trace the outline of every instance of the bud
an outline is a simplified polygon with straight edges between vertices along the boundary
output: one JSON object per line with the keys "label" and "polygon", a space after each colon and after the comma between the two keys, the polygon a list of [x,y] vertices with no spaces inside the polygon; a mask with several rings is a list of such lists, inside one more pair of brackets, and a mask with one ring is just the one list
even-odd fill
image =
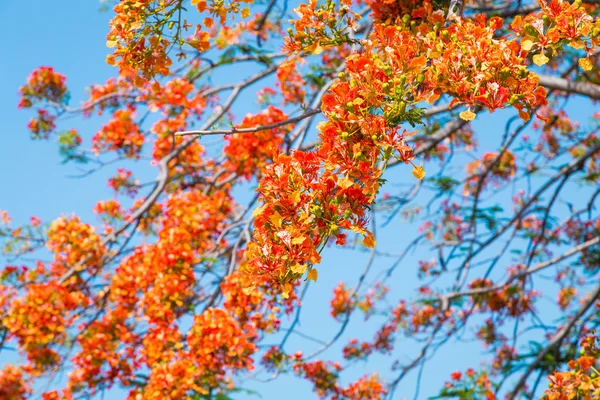
{"label": "bud", "polygon": [[522,79],[523,78],[527,77],[529,74],[529,70],[525,69],[527,68],[522,68],[517,72],[517,76]]}
{"label": "bud", "polygon": [[503,67],[500,71],[500,74],[503,79],[505,79],[509,77],[511,73],[511,68],[507,67]]}
{"label": "bud", "polygon": [[401,114],[405,113],[406,107],[406,102],[402,101],[401,100],[398,104],[399,113]]}
{"label": "bud", "polygon": [[313,205],[311,208],[311,210],[315,216],[320,217],[322,215],[322,211],[320,207],[317,205]]}
{"label": "bud", "polygon": [[550,23],[550,21],[549,17],[545,14],[542,16],[542,20],[543,22],[545,27],[548,27]]}

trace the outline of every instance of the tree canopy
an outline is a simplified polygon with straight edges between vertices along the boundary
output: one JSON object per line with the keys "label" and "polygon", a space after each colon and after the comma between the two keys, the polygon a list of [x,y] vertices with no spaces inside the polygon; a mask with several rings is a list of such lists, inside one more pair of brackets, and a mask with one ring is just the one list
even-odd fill
{"label": "tree canopy", "polygon": [[[440,378],[435,398],[479,399],[600,398],[597,327],[600,323],[600,185],[600,113],[593,110],[600,98],[600,1],[393,0],[285,1],[269,0],[123,0],[109,2],[113,10],[107,31],[108,63],[116,68],[114,78],[89,86],[85,103],[71,106],[67,77],[48,65],[32,71],[20,90],[20,107],[34,114],[28,126],[32,139],[56,141],[63,161],[80,165],[86,176],[108,170],[115,172],[108,182],[115,196],[90,206],[99,218],[90,222],[69,213],[47,222],[33,216],[27,225],[11,224],[10,210],[0,211],[0,238],[11,263],[0,268],[0,351],[18,348],[22,363],[0,365],[0,399],[74,399],[98,397],[118,385],[129,399],[233,399],[260,394],[261,383],[289,375],[310,383],[319,399],[420,398],[422,374],[427,363],[444,363],[440,350],[464,342],[482,361]],[[305,305],[314,293],[325,291],[331,301],[321,304],[335,325],[334,333],[303,330],[301,321],[312,318]],[[332,288],[318,280],[337,257],[345,263]],[[74,115],[89,121],[89,131],[68,126]],[[138,177],[150,168],[157,176],[146,183]],[[368,326],[368,330],[351,331],[355,323]],[[402,384],[416,376],[417,387]]]}

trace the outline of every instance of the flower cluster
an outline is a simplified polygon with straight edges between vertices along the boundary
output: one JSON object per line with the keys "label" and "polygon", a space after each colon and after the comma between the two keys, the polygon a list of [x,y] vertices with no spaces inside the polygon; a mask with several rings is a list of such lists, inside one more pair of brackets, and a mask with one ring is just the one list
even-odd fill
{"label": "flower cluster", "polygon": [[343,32],[345,27],[355,27],[360,16],[352,11],[350,7],[352,0],[344,0],[340,1],[340,5],[337,9],[335,2],[330,0],[324,3],[320,3],[315,0],[311,0],[306,3],[302,3],[294,10],[298,17],[297,19],[290,21],[293,27],[288,30],[289,36],[285,38],[284,50],[288,52],[306,51],[315,54],[319,54],[326,48],[347,42],[349,39],[347,32]]}
{"label": "flower cluster", "polygon": [[132,172],[123,168],[118,168],[116,175],[108,179],[108,186],[116,192],[121,192],[121,191],[130,196],[135,196],[137,193],[138,183],[137,179],[132,179]]}
{"label": "flower cluster", "polygon": [[[248,133],[237,133],[226,138],[227,143],[222,152],[227,156],[227,162],[225,168],[248,180],[260,173],[273,159],[279,152],[282,145],[286,133],[292,128],[288,125],[283,125],[280,127]],[[287,120],[288,116],[281,110],[273,106],[269,106],[266,110],[254,115],[250,114],[246,115],[236,129],[253,128],[279,123]]]}
{"label": "flower cluster", "polygon": [[497,184],[498,186],[514,177],[517,170],[516,161],[516,157],[513,152],[507,150],[500,154],[493,152],[488,152],[483,155],[480,160],[476,160],[466,165],[468,177],[465,182],[463,194],[466,196],[480,193],[487,183]]}
{"label": "flower cluster", "polygon": [[133,111],[120,109],[113,113],[113,119],[103,126],[101,130],[96,133],[93,138],[93,150],[97,153],[105,151],[114,151],[128,158],[133,158],[138,157],[144,142],[144,135],[140,131],[138,126],[133,119]]}
{"label": "flower cluster", "polygon": [[372,399],[374,400],[383,399],[387,391],[378,378],[377,374],[373,374],[369,376],[365,375],[341,390],[341,398],[352,400]]}
{"label": "flower cluster", "polygon": [[[257,274],[267,274],[283,285],[296,279],[307,269],[305,265],[318,263],[318,247],[341,228],[353,230],[365,236],[365,243],[369,248],[375,244],[372,235],[365,227],[365,210],[375,199],[385,164],[392,156],[403,162],[411,163],[415,155],[404,139],[411,134],[398,129],[399,124],[420,122],[421,114],[414,104],[424,100],[435,101],[443,92],[454,96],[450,106],[456,103],[483,106],[491,111],[511,105],[518,109],[521,117],[527,121],[530,112],[546,102],[544,89],[538,85],[538,77],[528,72],[516,41],[495,39],[494,33],[503,26],[503,19],[478,17],[473,21],[459,19],[445,28],[443,13],[434,10],[430,2],[424,2],[423,6],[412,13],[414,20],[406,19],[395,25],[375,24],[370,39],[364,42],[364,52],[350,55],[346,60],[346,70],[323,98],[322,109],[328,120],[318,125],[321,142],[319,150],[313,153],[279,157],[260,180],[259,190],[265,205],[257,212],[255,239],[249,253],[251,270]],[[494,171],[494,177],[503,178],[514,175],[514,155],[506,151]],[[315,4],[311,3],[301,10],[302,20],[315,9]],[[425,174],[421,167],[414,166],[413,174],[421,180]],[[474,113],[468,110],[460,115],[467,120],[474,119]]]}
{"label": "flower cluster", "polygon": [[84,114],[89,117],[97,106],[97,115],[102,115],[105,109],[114,110],[118,109],[123,103],[120,97],[122,93],[127,93],[133,90],[131,83],[126,79],[118,79],[110,78],[105,84],[99,85],[101,84],[92,85],[89,89],[89,99],[83,104]]}
{"label": "flower cluster", "polygon": [[496,400],[497,398],[494,392],[494,387],[488,375],[485,371],[478,372],[471,368],[469,368],[464,374],[459,371],[456,371],[451,374],[452,381],[446,382],[445,386],[441,391],[439,397],[456,398],[473,398],[491,400]]}
{"label": "flower cluster", "polygon": [[122,218],[122,213],[121,206],[119,202],[115,200],[110,200],[106,201],[98,201],[94,207],[94,212],[98,214],[104,214],[109,219],[117,219]]}
{"label": "flower cluster", "polygon": [[[180,136],[175,137],[174,133],[180,131],[185,130],[187,123],[187,112],[183,112],[175,117],[167,117],[159,120],[152,126],[151,132],[157,136],[153,143],[153,149],[152,156],[154,160],[159,161],[164,157],[171,153],[175,148],[182,145],[185,139]],[[183,151],[179,152],[177,159],[173,159],[170,164],[171,168],[170,171],[173,175],[177,172],[181,172],[188,167],[196,167],[202,165],[208,166],[203,163],[202,156],[204,153],[204,147],[196,141],[187,145]]]}
{"label": "flower cluster", "polygon": [[4,367],[0,372],[0,398],[15,400],[23,400],[27,398],[29,394],[31,394],[32,390],[23,378],[23,373],[22,369],[9,364]]}
{"label": "flower cluster", "polygon": [[66,80],[65,76],[54,71],[52,67],[42,66],[32,72],[27,81],[27,84],[20,88],[21,99],[18,107],[26,108],[30,108],[37,102],[44,101],[57,104],[64,104],[68,99],[68,92],[65,84]]}
{"label": "flower cluster", "polygon": [[[525,291],[521,282],[495,290],[490,289],[488,292],[481,294],[476,294],[472,296],[473,304],[481,311],[489,310],[495,313],[516,317],[533,310],[533,301],[539,294],[535,291]],[[491,280],[482,278],[478,278],[469,284],[469,289],[477,289],[490,288],[494,286]]]}
{"label": "flower cluster", "polygon": [[[172,62],[166,53],[169,43],[168,39],[161,38],[152,32],[150,24],[145,25],[146,21],[154,16],[163,16],[173,5],[174,1],[161,2],[156,8],[151,7],[151,0],[138,1],[122,0],[114,8],[115,15],[110,23],[110,31],[107,37],[107,47],[115,47],[114,53],[107,56],[106,62],[111,65],[118,65],[121,70],[129,70],[140,71],[145,77],[150,78],[158,74],[167,75]],[[143,83],[143,79],[139,79],[135,82],[140,87]]]}
{"label": "flower cluster", "polygon": [[298,71],[298,64],[300,60],[296,58],[290,58],[280,65],[277,71],[276,78],[277,76],[277,84],[280,89],[284,99],[284,103],[301,104],[304,102],[305,92],[305,87],[306,83]]}
{"label": "flower cluster", "polygon": [[373,16],[376,20],[383,21],[389,20],[393,21],[401,18],[405,15],[410,15],[415,9],[417,12],[424,1],[418,0],[405,0],[400,2],[396,2],[385,0],[367,0],[365,1],[369,6],[373,12]]}
{"label": "flower cluster", "polygon": [[354,306],[355,300],[351,297],[351,293],[349,289],[345,287],[345,283],[341,282],[334,288],[333,297],[330,303],[331,307],[331,311],[330,313],[334,318],[339,320],[339,317],[348,314]]}
{"label": "flower cluster", "polygon": [[46,110],[40,108],[37,112],[37,118],[32,118],[28,124],[28,128],[31,132],[33,134],[33,138],[42,138],[47,139],[51,133],[55,130],[56,126],[55,124],[56,116],[51,114]]}
{"label": "flower cluster", "polygon": [[102,265],[103,261],[103,257],[106,251],[100,237],[90,225],[82,222],[76,217],[68,218],[62,217],[52,222],[48,231],[48,238],[46,245],[50,251],[54,253],[54,257],[53,269],[57,272],[63,272],[70,268],[74,268],[78,271],[86,270],[93,272],[99,269]]}
{"label": "flower cluster", "polygon": [[55,281],[50,282],[29,285],[27,292],[23,297],[16,298],[11,302],[8,314],[2,319],[2,323],[7,330],[10,336],[18,339],[19,345],[25,352],[33,368],[33,372],[42,372],[54,367],[62,359],[53,346],[64,344],[67,337],[66,333],[73,320],[73,311],[80,306],[84,306],[88,303],[88,299],[82,292],[69,290]]}
{"label": "flower cluster", "polygon": [[553,372],[549,377],[550,382],[543,398],[545,400],[558,400],[580,398],[590,398],[597,397],[600,393],[600,376],[595,363],[600,354],[596,344],[596,338],[592,335],[584,337],[581,341],[581,356],[575,360],[572,360],[568,362],[569,370],[561,372],[557,371]]}
{"label": "flower cluster", "polygon": [[586,51],[586,57],[579,59],[579,66],[586,71],[593,70],[593,63],[589,56],[593,54],[593,49],[600,45],[600,26],[598,20],[590,16],[580,1],[576,1],[572,3],[556,0],[540,0],[541,11],[536,14],[531,14],[525,17],[517,16],[510,27],[521,37],[521,46],[524,51],[531,55],[534,63],[541,66],[549,62],[551,57],[561,51],[566,44],[575,49],[582,49]]}
{"label": "flower cluster", "polygon": [[207,104],[207,99],[201,95],[201,92],[196,90],[192,82],[184,78],[174,78],[161,88],[151,87],[140,96],[140,101],[148,100],[148,107],[152,110],[161,110],[163,114],[169,117],[176,117],[184,113],[186,116],[193,115],[200,117],[205,109]]}
{"label": "flower cluster", "polygon": [[122,384],[126,384],[133,371],[138,370],[141,366],[137,356],[134,344],[140,341],[139,337],[132,333],[132,326],[125,321],[130,317],[130,313],[123,307],[116,307],[97,320],[92,322],[77,338],[77,343],[79,347],[79,351],[72,359],[75,369],[69,376],[68,391],[74,393],[87,388],[93,393],[112,384],[116,381]]}
{"label": "flower cluster", "polygon": [[187,341],[189,346],[191,359],[197,364],[203,367],[205,374],[213,376],[215,386],[221,377],[225,375],[230,369],[242,369],[253,370],[254,366],[251,356],[258,349],[253,342],[256,337],[251,325],[240,326],[237,321],[223,309],[217,308],[211,308],[194,318],[194,324],[188,335]]}
{"label": "flower cluster", "polygon": [[[113,53],[107,56],[107,64],[118,66],[122,74],[135,74],[134,82],[139,88],[148,80],[158,75],[165,76],[169,74],[172,61],[168,54],[170,47],[174,45],[180,47],[186,43],[200,51],[208,50],[211,46],[210,40],[211,36],[209,32],[202,29],[202,24],[196,24],[194,36],[186,41],[183,37],[183,32],[194,26],[184,21],[175,22],[177,14],[182,12],[183,6],[182,1],[170,0],[157,2],[150,0],[135,1],[129,0],[122,0],[113,7],[115,14],[110,23],[110,30],[107,36],[107,46],[115,49]],[[250,15],[250,9],[240,7],[240,3],[250,3],[250,0],[235,0],[226,2],[220,1],[192,0],[192,4],[199,13],[206,13],[218,18],[221,25],[225,24],[229,15],[233,16],[239,13],[244,18]],[[214,23],[212,17],[206,17],[203,24],[207,27],[211,27]],[[179,59],[186,56],[182,50],[178,55]]]}

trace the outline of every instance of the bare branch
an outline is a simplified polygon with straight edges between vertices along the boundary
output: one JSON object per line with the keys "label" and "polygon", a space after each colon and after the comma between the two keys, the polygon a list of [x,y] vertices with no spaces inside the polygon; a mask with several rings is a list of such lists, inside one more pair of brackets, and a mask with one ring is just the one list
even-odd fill
{"label": "bare branch", "polygon": [[582,95],[595,100],[600,100],[600,85],[592,84],[594,83],[579,82],[555,76],[539,75],[539,84],[553,90],[560,90],[569,93]]}
{"label": "bare branch", "polygon": [[185,136],[194,135],[198,136],[209,135],[225,135],[241,133],[249,133],[262,131],[276,128],[282,126],[295,123],[309,117],[317,114],[321,112],[319,109],[311,109],[299,116],[287,119],[287,120],[276,123],[250,128],[234,128],[230,130],[193,130],[176,132],[175,135],[180,136]]}
{"label": "bare branch", "polygon": [[474,289],[458,292],[449,293],[440,297],[439,299],[442,310],[448,310],[450,301],[456,298],[467,296],[477,295],[504,289],[509,286],[515,281],[537,272],[548,267],[558,263],[596,244],[600,243],[600,237],[595,238],[587,241],[571,249],[563,254],[529,268],[513,275],[503,283],[494,286]]}
{"label": "bare branch", "polygon": [[529,364],[527,369],[522,375],[512,392],[506,397],[509,400],[514,400],[522,390],[527,380],[530,375],[544,359],[549,352],[555,347],[560,345],[563,340],[574,326],[596,301],[600,296],[600,285],[598,285],[591,295],[590,295],[585,303],[581,306],[577,312],[552,338],[546,347],[541,351],[538,354],[534,361]]}

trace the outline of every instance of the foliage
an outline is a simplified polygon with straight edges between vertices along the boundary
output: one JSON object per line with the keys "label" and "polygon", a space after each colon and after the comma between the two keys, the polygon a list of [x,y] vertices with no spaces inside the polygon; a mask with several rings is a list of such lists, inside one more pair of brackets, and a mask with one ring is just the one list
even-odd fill
{"label": "foliage", "polygon": [[[87,100],[77,109],[70,106],[66,77],[48,66],[35,70],[21,89],[20,107],[36,113],[28,127],[34,139],[56,138],[65,162],[98,163],[88,174],[120,164],[108,182],[115,198],[98,202],[93,208],[100,222],[96,227],[71,214],[46,223],[33,216],[29,224],[15,228],[4,211],[0,230],[5,252],[16,259],[0,271],[0,349],[17,346],[24,362],[0,370],[0,398],[23,399],[32,396],[35,383],[69,370],[66,387],[41,394],[45,400],[91,397],[120,384],[132,399],[231,399],[267,374],[291,374],[309,382],[321,399],[392,399],[403,382],[448,342],[476,338],[491,356],[483,364],[453,373],[436,398],[487,399],[543,396],[549,399],[599,398],[596,337],[600,291],[600,219],[597,212],[600,153],[598,114],[590,115],[588,127],[570,117],[569,101],[587,105],[600,99],[599,2],[543,0],[537,2],[373,0],[301,1],[288,16],[287,2],[234,0],[119,0],[107,33],[108,63],[118,67],[118,76],[90,87]],[[342,280],[334,289],[329,312],[340,328],[330,341],[301,334],[323,345],[314,352],[290,349],[289,335],[297,332],[308,286],[320,291],[319,266],[331,246],[370,255],[364,270],[349,264]],[[94,135],[56,127],[74,113],[89,118],[103,116],[106,121]],[[414,293],[400,292],[389,282],[401,262],[405,271],[421,279]],[[394,264],[382,270],[374,260],[386,260],[390,233],[380,234],[388,224],[404,220],[411,222],[395,229]],[[374,329],[372,338],[347,338],[348,327],[359,311]],[[349,382],[344,375],[381,356],[392,360],[390,370],[381,367]],[[130,166],[149,166],[158,170],[157,180],[142,184]],[[493,138],[478,122],[506,119],[504,136]],[[419,352],[408,362],[397,350],[410,341]],[[241,92],[255,90],[256,105],[242,101]],[[34,260],[23,267],[15,263],[24,255]],[[217,151],[207,143],[210,136],[219,138]],[[388,180],[411,187],[400,193]],[[404,257],[418,247],[416,262]],[[412,176],[403,173],[401,165],[411,165]],[[342,351],[328,361],[337,344]],[[539,383],[550,381],[543,395]],[[233,112],[247,113],[237,122]],[[256,195],[239,195],[251,187]]]}

